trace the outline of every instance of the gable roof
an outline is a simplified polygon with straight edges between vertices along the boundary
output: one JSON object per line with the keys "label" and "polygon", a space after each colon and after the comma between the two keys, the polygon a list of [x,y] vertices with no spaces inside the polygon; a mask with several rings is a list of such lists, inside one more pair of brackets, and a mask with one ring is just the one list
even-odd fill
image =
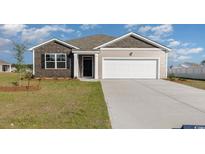
{"label": "gable roof", "polygon": [[0,60],[0,65],[9,65],[11,64],[3,60]]}
{"label": "gable roof", "polygon": [[94,49],[97,49],[105,47],[109,45],[125,38],[129,36],[131,36],[144,41],[155,46],[163,49],[167,51],[171,51],[171,49],[154,41],[151,40],[140,35],[132,32],[129,33],[117,38],[110,41],[102,44],[98,46],[94,47]]}
{"label": "gable roof", "polygon": [[[130,36],[140,40],[146,43],[162,49],[166,51],[171,51],[171,49],[165,46],[158,43],[138,34],[132,32],[119,37],[116,37],[118,38],[112,36],[101,34],[94,35],[81,38],[77,39],[69,40],[65,42],[55,38],[52,39],[35,46],[30,48],[29,50],[32,50],[40,46],[50,42],[53,41],[59,42],[59,43],[74,49],[75,50],[79,50],[90,51],[97,50],[104,47],[108,46],[108,47],[113,45],[113,44],[123,40],[128,37]],[[132,44],[132,42],[126,41],[128,44]]]}
{"label": "gable roof", "polygon": [[92,48],[96,48],[95,47],[110,41],[114,39],[115,39],[115,37],[101,34],[96,34],[98,35],[94,35],[81,38],[77,39],[70,40],[66,41],[67,43],[77,46],[82,50],[86,50],[84,51],[91,50],[95,50]]}
{"label": "gable roof", "polygon": [[31,50],[32,50],[43,45],[53,41],[55,41],[61,44],[74,49],[80,49],[77,47],[72,45],[58,39],[54,38],[52,39],[51,39],[47,41],[37,45],[30,48],[28,49]]}

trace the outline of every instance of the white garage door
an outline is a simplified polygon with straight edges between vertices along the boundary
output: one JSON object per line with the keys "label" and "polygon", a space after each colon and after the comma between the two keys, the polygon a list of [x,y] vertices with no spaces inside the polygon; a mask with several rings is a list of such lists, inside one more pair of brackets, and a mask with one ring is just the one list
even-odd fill
{"label": "white garage door", "polygon": [[102,74],[104,79],[108,78],[112,79],[117,78],[115,79],[119,78],[123,79],[124,78],[130,79],[134,78],[141,79],[155,79],[159,76],[157,75],[158,69],[158,60],[156,59],[104,59],[103,62],[103,70]]}

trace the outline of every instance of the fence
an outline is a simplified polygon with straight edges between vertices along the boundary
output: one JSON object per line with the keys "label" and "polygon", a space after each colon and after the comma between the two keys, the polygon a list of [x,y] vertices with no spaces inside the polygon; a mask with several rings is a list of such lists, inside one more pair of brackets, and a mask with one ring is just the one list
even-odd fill
{"label": "fence", "polygon": [[168,74],[168,75],[172,74],[177,77],[189,78],[194,79],[201,79],[205,80],[205,66],[199,66],[197,67],[181,68],[175,68],[169,69]]}

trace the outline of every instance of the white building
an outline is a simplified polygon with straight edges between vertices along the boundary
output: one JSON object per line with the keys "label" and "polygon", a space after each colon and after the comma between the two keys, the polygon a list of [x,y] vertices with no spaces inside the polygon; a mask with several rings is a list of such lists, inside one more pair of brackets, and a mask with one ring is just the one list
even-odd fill
{"label": "white building", "polygon": [[0,72],[11,72],[11,64],[2,60],[0,60]]}

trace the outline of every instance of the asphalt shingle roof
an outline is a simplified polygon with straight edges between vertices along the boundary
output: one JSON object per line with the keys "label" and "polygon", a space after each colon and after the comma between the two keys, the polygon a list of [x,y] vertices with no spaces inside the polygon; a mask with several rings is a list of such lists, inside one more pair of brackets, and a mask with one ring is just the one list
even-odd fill
{"label": "asphalt shingle roof", "polygon": [[115,39],[115,37],[101,34],[97,34],[99,35],[94,35],[81,38],[77,39],[70,40],[66,41],[67,43],[75,46],[80,48],[80,50],[85,50],[85,51],[89,50],[93,50],[93,48],[108,42],[114,39]]}
{"label": "asphalt shingle roof", "polygon": [[5,62],[7,61],[0,60],[0,65],[9,65],[11,63]]}

